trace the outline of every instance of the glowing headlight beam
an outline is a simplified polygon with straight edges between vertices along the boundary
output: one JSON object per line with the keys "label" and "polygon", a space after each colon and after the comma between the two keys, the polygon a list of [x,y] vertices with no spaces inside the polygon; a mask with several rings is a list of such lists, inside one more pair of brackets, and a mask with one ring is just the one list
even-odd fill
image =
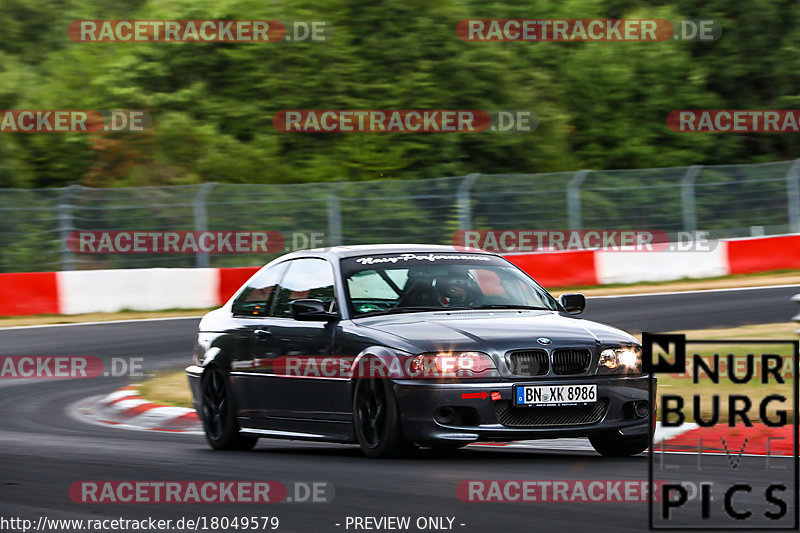
{"label": "glowing headlight beam", "polygon": [[631,348],[627,347],[622,347],[613,349],[606,349],[601,352],[598,363],[598,366],[610,369],[615,369],[619,367],[623,367],[627,369],[638,367],[640,364],[640,351],[638,347]]}
{"label": "glowing headlight beam", "polygon": [[638,357],[635,351],[629,350],[622,350],[617,353],[617,357],[620,364],[627,367],[632,367],[637,365],[638,361]]}

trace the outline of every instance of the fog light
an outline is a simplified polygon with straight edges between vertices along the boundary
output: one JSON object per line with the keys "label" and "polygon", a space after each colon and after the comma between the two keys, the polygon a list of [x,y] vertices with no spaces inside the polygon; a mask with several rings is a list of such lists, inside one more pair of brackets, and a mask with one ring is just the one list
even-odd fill
{"label": "fog light", "polygon": [[455,419],[455,412],[453,408],[449,407],[444,407],[437,409],[435,415],[435,419],[438,423],[446,425],[452,425]]}
{"label": "fog light", "polygon": [[638,401],[634,403],[634,412],[638,418],[646,418],[650,413],[650,405],[648,401]]}
{"label": "fog light", "polygon": [[471,407],[461,406],[444,406],[435,410],[434,414],[434,418],[436,422],[442,425],[453,426],[475,426],[479,424],[479,420],[477,410]]}

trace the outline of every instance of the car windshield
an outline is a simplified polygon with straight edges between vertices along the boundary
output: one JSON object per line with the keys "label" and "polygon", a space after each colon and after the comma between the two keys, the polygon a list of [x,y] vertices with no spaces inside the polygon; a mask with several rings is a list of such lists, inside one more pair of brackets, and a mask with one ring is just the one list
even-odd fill
{"label": "car windshield", "polygon": [[558,304],[549,293],[524,273],[501,258],[489,255],[469,254],[416,254],[407,253],[369,256],[341,260],[352,317],[383,314],[446,310],[487,309],[526,309],[559,310]]}

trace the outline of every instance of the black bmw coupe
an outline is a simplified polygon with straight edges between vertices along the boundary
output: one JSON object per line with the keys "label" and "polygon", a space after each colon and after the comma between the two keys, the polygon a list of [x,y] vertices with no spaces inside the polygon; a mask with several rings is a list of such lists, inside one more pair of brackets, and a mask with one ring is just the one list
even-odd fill
{"label": "black bmw coupe", "polygon": [[629,456],[648,448],[654,424],[654,403],[642,365],[640,344],[634,337],[618,329],[576,317],[586,306],[582,294],[564,294],[558,301],[527,274],[499,255],[426,245],[375,245],[338,247],[290,253],[264,266],[221,308],[208,313],[200,323],[193,364],[187,368],[194,404],[202,421],[208,443],[215,449],[251,449],[259,437],[358,443],[368,457],[400,456],[420,446],[451,450],[475,442],[587,436],[600,455]]}

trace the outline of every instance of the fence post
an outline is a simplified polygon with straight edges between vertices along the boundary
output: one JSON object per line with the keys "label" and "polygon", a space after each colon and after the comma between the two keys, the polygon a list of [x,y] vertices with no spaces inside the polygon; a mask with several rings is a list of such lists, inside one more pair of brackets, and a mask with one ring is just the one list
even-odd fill
{"label": "fence post", "polygon": [[591,170],[578,170],[571,179],[567,187],[567,202],[569,229],[574,231],[582,229],[582,215],[581,210],[580,187]]}
{"label": "fence post", "polygon": [[[207,206],[206,201],[216,184],[215,182],[207,182],[202,185],[197,193],[193,202],[194,224],[195,231],[201,232],[208,231],[208,223]],[[209,254],[198,251],[196,254],[196,267],[200,268],[209,267],[210,263]]]}
{"label": "fence post", "polygon": [[793,233],[800,233],[800,159],[795,159],[786,177],[786,184],[788,208],[789,231]]}
{"label": "fence post", "polygon": [[456,195],[458,223],[459,230],[464,231],[472,229],[471,197],[470,192],[473,185],[480,176],[480,173],[469,173],[462,181],[459,185]]}
{"label": "fence post", "polygon": [[342,245],[342,228],[341,207],[339,195],[340,186],[336,184],[327,198],[328,218],[328,242],[329,246],[337,246]]}
{"label": "fence post", "polygon": [[60,238],[61,258],[61,271],[75,270],[76,263],[74,254],[69,248],[67,243],[70,233],[75,229],[73,219],[71,202],[73,195],[80,186],[74,185],[69,185],[63,191],[59,199],[58,210],[58,229]]}
{"label": "fence post", "polygon": [[695,232],[697,229],[697,222],[694,186],[696,178],[702,168],[702,165],[693,165],[688,168],[681,182],[681,195],[683,218],[683,230],[687,232]]}
{"label": "fence post", "polygon": [[[792,297],[792,301],[799,305],[800,305],[800,294],[798,294]],[[793,317],[793,321],[800,323],[800,312]],[[797,331],[796,329],[796,333],[800,333],[800,329],[798,329]]]}

